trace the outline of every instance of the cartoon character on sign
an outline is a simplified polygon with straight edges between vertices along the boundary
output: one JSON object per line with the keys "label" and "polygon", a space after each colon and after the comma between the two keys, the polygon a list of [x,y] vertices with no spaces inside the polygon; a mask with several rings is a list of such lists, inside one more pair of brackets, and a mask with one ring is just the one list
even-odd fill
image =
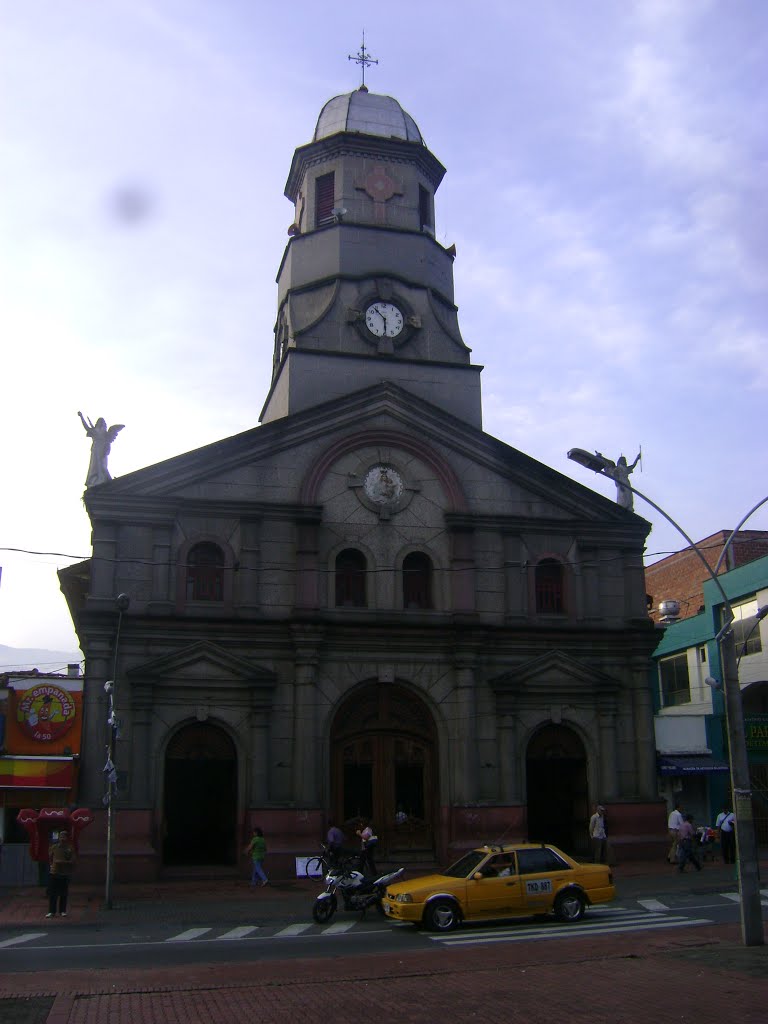
{"label": "cartoon character on sign", "polygon": [[70,694],[62,688],[51,684],[39,684],[24,692],[18,700],[16,716],[19,727],[27,736],[38,741],[47,742],[57,739],[66,733],[74,723],[76,712],[75,702]]}

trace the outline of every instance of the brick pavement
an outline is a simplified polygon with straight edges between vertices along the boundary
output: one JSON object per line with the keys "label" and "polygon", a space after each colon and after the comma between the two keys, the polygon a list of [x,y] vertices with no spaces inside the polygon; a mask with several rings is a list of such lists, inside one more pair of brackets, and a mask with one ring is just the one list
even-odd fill
{"label": "brick pavement", "polygon": [[[0,976],[0,1022],[4,1024],[3,1001],[13,996],[39,1000],[41,1024],[197,1024],[258,1018],[260,1024],[284,1024],[297,1018],[311,1022],[329,1019],[342,1024],[385,1013],[402,1022],[440,1020],[497,1022],[569,1020],[626,1024],[701,1020],[702,1014],[744,1024],[765,1020],[768,997],[768,947],[742,947],[737,925],[707,925],[675,930],[545,942],[416,951],[328,958],[269,961],[241,964],[99,971],[74,970]],[[174,907],[182,922],[191,897],[199,912],[231,915],[243,902],[252,917],[256,897],[262,914],[278,920],[306,919],[316,883],[294,880],[251,893],[243,882],[116,887],[116,911],[102,911],[99,891],[74,886],[76,913],[68,922],[102,920],[104,914],[157,916],[158,906],[169,920]],[[734,881],[731,872],[718,865],[699,875],[675,876],[667,865],[643,865],[617,868],[619,896],[724,890]],[[0,924],[14,926],[40,923],[40,907],[22,894],[0,894]]]}

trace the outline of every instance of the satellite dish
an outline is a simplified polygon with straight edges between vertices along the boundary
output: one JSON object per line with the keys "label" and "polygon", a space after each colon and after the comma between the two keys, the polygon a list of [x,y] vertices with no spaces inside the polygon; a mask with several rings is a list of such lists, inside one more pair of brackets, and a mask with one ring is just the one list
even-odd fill
{"label": "satellite dish", "polygon": [[341,218],[348,213],[347,209],[343,207],[334,207],[331,212],[334,217]]}

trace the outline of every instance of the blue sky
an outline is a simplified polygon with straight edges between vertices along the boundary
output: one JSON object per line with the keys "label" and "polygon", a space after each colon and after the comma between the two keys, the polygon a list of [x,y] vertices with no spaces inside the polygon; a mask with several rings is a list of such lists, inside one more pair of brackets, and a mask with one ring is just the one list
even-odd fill
{"label": "blue sky", "polygon": [[[395,96],[417,121],[430,148],[449,170],[436,199],[437,240],[457,246],[456,295],[463,335],[484,370],[484,425],[488,433],[610,497],[615,487],[565,459],[571,446],[644,457],[632,480],[697,538],[734,526],[766,493],[765,438],[768,241],[768,6],[760,0],[478,0],[472,4],[436,2],[279,3],[237,0],[0,0],[0,335],[3,339],[2,546],[74,557],[1,552],[0,644],[68,649],[77,645],[54,571],[89,552],[89,524],[81,500],[90,447],[76,412],[127,425],[113,446],[109,469],[116,476],[255,426],[269,382],[276,303],[275,280],[293,210],[282,194],[294,148],[308,142],[324,101],[359,84],[358,68],[349,61],[365,28],[368,50],[381,62],[366,75],[371,90]],[[679,536],[640,500],[635,508],[653,523],[647,558],[680,547]],[[768,529],[763,509],[748,525]]]}

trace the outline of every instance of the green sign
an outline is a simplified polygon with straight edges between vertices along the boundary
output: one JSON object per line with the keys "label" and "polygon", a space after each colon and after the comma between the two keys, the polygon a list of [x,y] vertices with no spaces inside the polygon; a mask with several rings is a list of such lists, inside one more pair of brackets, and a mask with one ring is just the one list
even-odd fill
{"label": "green sign", "polygon": [[744,720],[745,730],[746,746],[749,760],[753,762],[768,762],[768,713],[759,715],[746,715]]}

